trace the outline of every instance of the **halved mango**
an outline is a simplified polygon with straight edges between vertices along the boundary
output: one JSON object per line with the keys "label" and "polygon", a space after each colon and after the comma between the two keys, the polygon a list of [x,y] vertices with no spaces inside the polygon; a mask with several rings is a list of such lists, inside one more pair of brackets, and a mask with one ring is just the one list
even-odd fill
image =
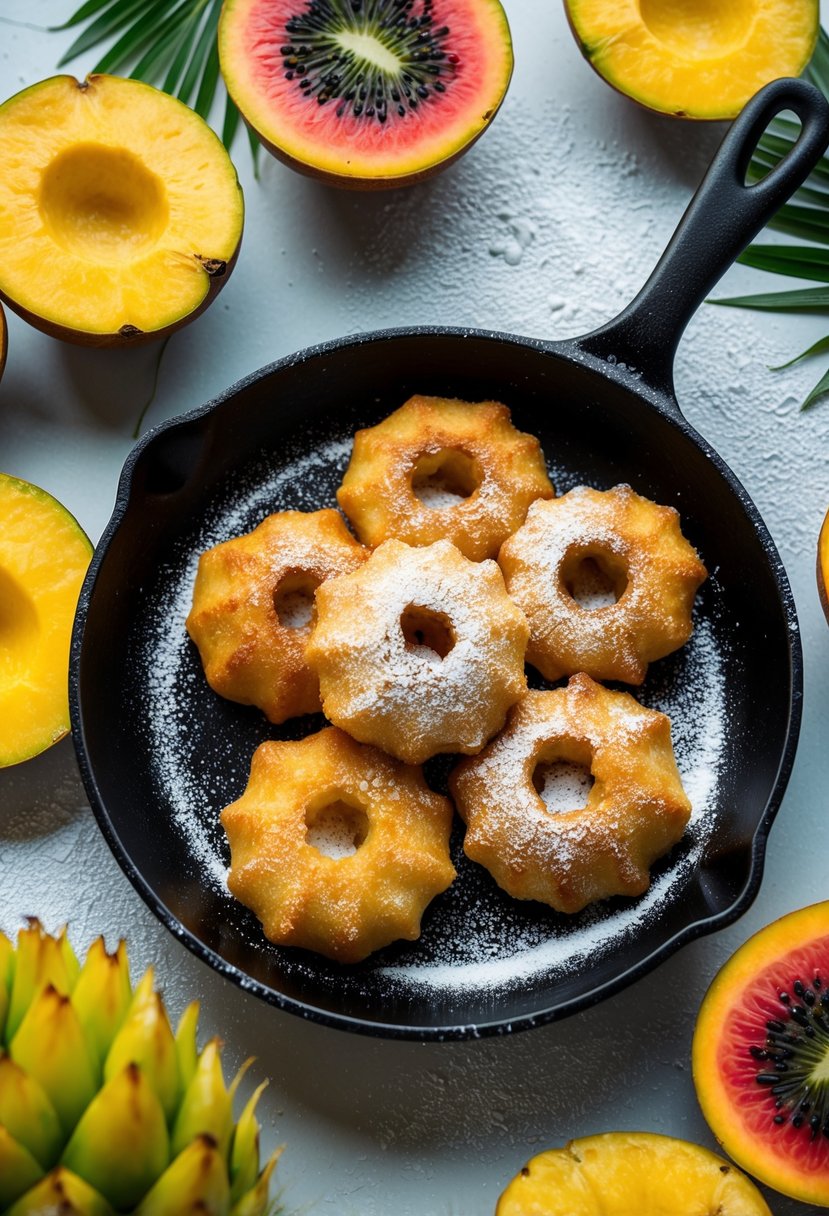
{"label": "halved mango", "polygon": [[817,577],[818,589],[822,605],[828,622],[829,622],[829,512],[827,512],[818,538],[817,567]]}
{"label": "halved mango", "polygon": [[702,1216],[703,1212],[725,1216],[772,1216],[768,1207],[754,1183],[719,1156],[695,1144],[659,1134],[639,1132],[615,1132],[596,1135],[571,1141],[562,1148],[546,1151],[531,1159],[509,1185],[497,1203],[496,1216],[664,1216]]}
{"label": "halved mango", "polygon": [[226,281],[236,259],[243,226],[243,199],[234,168],[220,140],[200,117],[181,102],[140,81],[95,74],[82,83],[69,76],[57,76],[27,88],[0,106],[0,296],[27,320],[51,335],[89,345],[115,345],[162,336],[201,313]]}
{"label": "halved mango", "polygon": [[68,677],[71,632],[80,589],[94,548],[74,517],[49,493],[27,482],[0,472],[0,768],[26,760],[52,745],[69,732]]}
{"label": "halved mango", "polygon": [[819,0],[565,0],[570,24],[588,62],[609,84],[649,108],[676,116],[703,119],[733,118],[763,85],[781,76],[798,76],[809,61],[816,43],[819,25]]}

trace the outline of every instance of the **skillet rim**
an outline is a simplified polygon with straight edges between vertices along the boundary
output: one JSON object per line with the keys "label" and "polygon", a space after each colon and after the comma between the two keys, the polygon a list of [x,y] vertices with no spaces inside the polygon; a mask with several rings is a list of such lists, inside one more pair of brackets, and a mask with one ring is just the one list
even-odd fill
{"label": "skillet rim", "polygon": [[[801,726],[803,694],[803,661],[801,637],[794,598],[786,570],[769,531],[751,497],[727,463],[684,416],[673,393],[654,387],[641,372],[591,353],[581,344],[592,335],[552,342],[493,330],[466,327],[417,326],[380,329],[324,341],[278,359],[243,377],[208,402],[151,427],[127,455],[119,479],[112,514],[96,546],[78,601],[70,646],[69,697],[73,744],[83,784],[99,827],[121,869],[154,915],[188,950],[217,973],[272,1006],[330,1028],[390,1039],[429,1042],[456,1041],[504,1035],[557,1021],[596,1004],[643,978],[687,943],[733,924],[752,904],[761,886],[769,831],[781,805],[794,764]],[[133,503],[133,474],[140,456],[162,435],[212,414],[251,386],[286,369],[351,348],[384,341],[425,337],[497,341],[567,360],[629,390],[678,428],[713,464],[747,513],[769,564],[788,628],[789,704],[785,741],[772,786],[752,837],[748,877],[741,892],[727,909],[691,922],[639,961],[589,992],[519,1018],[481,1023],[459,1023],[447,1026],[412,1026],[358,1018],[321,1009],[279,992],[246,973],[206,945],[175,916],[145,878],[122,843],[98,786],[86,743],[81,686],[81,668],[88,611],[111,543]]]}

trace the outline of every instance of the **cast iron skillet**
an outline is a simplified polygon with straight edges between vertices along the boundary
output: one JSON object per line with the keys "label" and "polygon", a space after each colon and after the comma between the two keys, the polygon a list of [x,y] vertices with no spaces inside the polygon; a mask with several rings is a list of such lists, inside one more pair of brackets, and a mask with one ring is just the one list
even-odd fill
{"label": "cast iron skillet", "polygon": [[[403,1038],[444,1039],[506,1032],[565,1016],[624,987],[690,939],[732,922],[749,906],[759,887],[766,839],[793,763],[800,716],[801,657],[793,599],[775,547],[752,502],[729,468],[681,416],[672,385],[673,354],[687,321],[726,268],[805,178],[829,142],[829,105],[815,89],[799,80],[780,80],[763,89],[735,122],[664,256],[637,298],[616,320],[586,337],[552,344],[499,333],[438,328],[382,331],[311,348],[256,372],[210,404],[148,433],[126,462],[115,509],[84,584],[72,643],[71,697],[74,739],[86,788],[104,834],[129,878],[162,922],[202,960],[269,1003],[336,1027]],[[251,527],[275,508],[332,506],[354,428],[381,419],[414,392],[506,401],[519,428],[539,434],[560,492],[583,482],[606,488],[623,481],[660,503],[674,504],[712,574],[699,596],[696,630],[690,646],[653,666],[640,698],[671,713],[678,754],[695,801],[695,818],[685,840],[654,869],[652,892],[638,901],[612,900],[577,917],[564,918],[537,904],[512,901],[455,846],[460,878],[427,912],[421,941],[388,948],[358,967],[342,968],[316,956],[267,944],[254,917],[228,897],[221,883],[227,855],[217,813],[243,790],[254,746],[268,736],[299,737],[323,725],[318,717],[271,728],[258,711],[225,702],[210,692],[183,628],[198,551]],[[744,184],[749,155],[769,121],[786,108],[795,111],[804,126],[793,152],[758,185]],[[436,763],[429,774],[439,785],[446,767]]]}

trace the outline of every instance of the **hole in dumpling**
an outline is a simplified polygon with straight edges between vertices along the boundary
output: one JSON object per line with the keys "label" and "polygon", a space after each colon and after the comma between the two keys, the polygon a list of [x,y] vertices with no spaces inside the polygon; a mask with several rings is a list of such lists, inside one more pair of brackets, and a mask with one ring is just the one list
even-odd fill
{"label": "hole in dumpling", "polygon": [[410,604],[401,615],[400,624],[404,639],[407,647],[416,650],[427,650],[435,653],[442,659],[446,657],[454,647],[456,639],[452,625],[446,614],[415,604]]}
{"label": "hole in dumpling", "polygon": [[424,505],[434,510],[455,506],[472,496],[482,483],[483,478],[479,463],[464,452],[456,449],[443,449],[438,452],[421,455],[415,463],[412,473],[412,487],[414,495]]}
{"label": "hole in dumpling", "polygon": [[369,823],[365,810],[340,798],[336,798],[317,807],[309,808],[306,814],[306,842],[324,856],[337,860],[354,855],[365,841],[368,833]]}
{"label": "hole in dumpling", "polygon": [[535,788],[548,811],[556,813],[578,810],[586,806],[589,795],[594,783],[594,779],[587,765],[567,760],[552,760],[538,763],[533,773],[532,781]]}
{"label": "hole in dumpling", "polygon": [[279,582],[273,594],[275,610],[280,626],[290,629],[304,629],[310,627],[314,613],[314,596],[317,588],[322,580],[306,572],[295,571],[285,574]]}
{"label": "hole in dumpling", "polygon": [[581,608],[590,611],[613,606],[623,597],[628,585],[628,569],[626,564],[618,555],[593,548],[588,550],[578,549],[569,551],[561,565],[561,581],[565,590]]}

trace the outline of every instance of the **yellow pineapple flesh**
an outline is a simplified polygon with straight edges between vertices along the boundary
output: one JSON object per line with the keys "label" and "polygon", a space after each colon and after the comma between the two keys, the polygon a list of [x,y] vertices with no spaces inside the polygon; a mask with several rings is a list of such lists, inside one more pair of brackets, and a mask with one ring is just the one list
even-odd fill
{"label": "yellow pineapple flesh", "polygon": [[544,1152],[533,1158],[510,1183],[498,1202],[495,1216],[772,1216],[770,1211],[756,1186],[733,1166],[707,1149],[678,1139],[650,1133],[620,1132],[608,1133],[571,1141],[565,1147]]}

